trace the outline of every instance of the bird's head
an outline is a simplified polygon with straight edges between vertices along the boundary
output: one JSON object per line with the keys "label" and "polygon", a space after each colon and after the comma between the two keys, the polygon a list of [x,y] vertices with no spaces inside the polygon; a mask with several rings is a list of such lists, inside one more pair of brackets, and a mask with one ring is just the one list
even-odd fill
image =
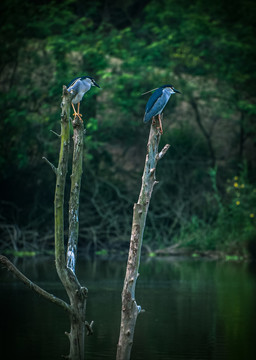
{"label": "bird's head", "polygon": [[149,93],[154,91],[157,90],[161,90],[161,92],[165,89],[167,89],[170,94],[178,93],[181,94],[181,92],[177,90],[172,86],[174,85],[164,85],[158,88],[155,88],[146,92],[140,95],[142,95],[142,96]]}
{"label": "bird's head", "polygon": [[167,89],[170,93],[171,94],[177,93],[181,94],[180,91],[176,90],[173,85],[164,85],[163,84],[162,89]]}
{"label": "bird's head", "polygon": [[80,80],[82,80],[88,83],[92,86],[97,86],[99,89],[100,87],[96,82],[94,79],[94,78],[88,76],[84,76],[80,78],[82,79]]}

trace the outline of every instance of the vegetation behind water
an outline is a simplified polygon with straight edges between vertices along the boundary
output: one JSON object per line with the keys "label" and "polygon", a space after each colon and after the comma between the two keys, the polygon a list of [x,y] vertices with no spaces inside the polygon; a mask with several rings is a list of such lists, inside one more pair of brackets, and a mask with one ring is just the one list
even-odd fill
{"label": "vegetation behind water", "polygon": [[60,128],[60,106],[62,86],[78,75],[92,75],[100,85],[102,90],[93,88],[85,97],[81,107],[86,128],[86,145],[82,186],[80,220],[80,248],[103,253],[111,249],[118,253],[127,248],[131,227],[133,203],[137,200],[140,187],[149,129],[142,121],[145,107],[149,95],[140,96],[146,91],[164,84],[172,83],[183,94],[172,96],[164,112],[164,132],[161,143],[172,146],[158,168],[157,177],[160,182],[155,188],[150,207],[144,238],[146,250],[153,251],[177,244],[195,251],[216,250],[236,254],[244,254],[255,246],[256,163],[255,158],[255,88],[256,81],[255,58],[255,26],[256,4],[252,1],[172,1],[126,1],[124,5],[114,1],[110,2],[73,0],[46,2],[3,0],[0,5],[1,21],[0,96],[1,108],[0,136],[1,200],[1,249],[6,250],[48,250],[53,248],[53,205],[55,176],[41,159],[43,155],[56,165],[58,157],[59,140],[50,130],[58,132]]}

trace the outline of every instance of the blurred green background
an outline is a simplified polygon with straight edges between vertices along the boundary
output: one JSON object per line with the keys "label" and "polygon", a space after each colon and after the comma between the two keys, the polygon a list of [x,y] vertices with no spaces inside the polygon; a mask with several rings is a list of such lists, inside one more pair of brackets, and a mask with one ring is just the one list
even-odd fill
{"label": "blurred green background", "polygon": [[141,97],[141,93],[165,84],[173,84],[183,95],[172,96],[164,112],[164,133],[161,140],[161,147],[168,143],[172,146],[158,166],[157,178],[160,182],[154,189],[144,237],[144,249],[150,253],[176,245],[195,251],[217,251],[232,254],[247,255],[249,249],[255,256],[256,238],[255,220],[256,212],[256,157],[255,96],[256,92],[255,1],[236,0],[196,1],[181,0],[137,1],[90,1],[76,0],[54,1],[2,0],[0,6],[1,19],[0,96],[1,105],[0,134],[0,155],[1,183],[0,226],[1,234],[0,247],[2,251],[15,250],[45,251],[53,248],[53,203],[56,177],[41,157],[46,156],[54,165],[58,162],[59,140],[50,130],[60,132],[60,104],[63,84],[68,84],[72,78],[83,75],[93,76],[102,89],[93,88],[85,97],[80,107],[87,127],[80,215],[80,249],[103,254],[125,252],[129,242],[133,203],[137,201],[145,157],[149,126],[143,124],[144,109],[150,94]]}

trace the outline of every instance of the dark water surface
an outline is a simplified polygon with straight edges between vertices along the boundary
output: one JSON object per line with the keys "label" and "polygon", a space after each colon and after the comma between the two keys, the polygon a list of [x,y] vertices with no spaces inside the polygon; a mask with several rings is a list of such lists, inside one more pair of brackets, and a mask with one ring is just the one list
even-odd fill
{"label": "dark water surface", "polygon": [[[191,360],[195,359],[256,360],[256,263],[218,262],[175,258],[173,259],[155,259],[141,263],[140,276],[137,283],[136,301],[147,311],[138,316],[132,353],[132,360]],[[64,333],[69,330],[69,320],[63,310],[41,298],[23,285],[4,269],[0,269],[0,304],[1,308],[0,359],[50,360],[61,359],[61,355],[68,355],[68,340]],[[87,321],[95,320],[94,335],[86,338],[86,360],[101,359],[115,359],[116,347],[118,340],[120,321],[121,293],[125,269],[126,261],[93,261],[80,257],[77,270],[77,274],[82,284],[88,287],[89,293],[87,304]],[[19,259],[16,265],[32,280],[50,292],[65,299],[65,293],[56,274],[53,257],[40,259]]]}

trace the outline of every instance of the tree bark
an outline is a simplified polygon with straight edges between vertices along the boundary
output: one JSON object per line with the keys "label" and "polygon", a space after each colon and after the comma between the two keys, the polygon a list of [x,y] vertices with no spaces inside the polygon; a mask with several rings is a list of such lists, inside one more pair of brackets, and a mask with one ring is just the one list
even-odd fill
{"label": "tree bark", "polygon": [[65,256],[64,233],[64,196],[65,192],[66,178],[68,167],[68,162],[70,142],[70,109],[71,97],[66,88],[67,87],[63,87],[63,94],[61,108],[62,106],[61,121],[61,143],[60,148],[58,168],[56,170],[56,183],[54,205],[55,234],[55,255],[56,269],[60,279],[66,289],[66,287],[68,280],[68,274],[67,269],[65,265]]}
{"label": "tree bark", "polygon": [[134,204],[133,211],[133,217],[129,252],[123,289],[122,294],[122,299],[121,322],[119,340],[117,350],[116,360],[129,360],[133,343],[134,334],[137,317],[141,310],[141,306],[137,305],[135,298],[135,294],[136,282],[139,275],[139,269],[143,236],[148,209],[154,185],[157,183],[155,175],[158,160],[162,158],[169,148],[168,143],[159,154],[158,148],[161,135],[156,123],[151,125],[147,147],[147,151],[142,181],[141,189],[138,202]]}
{"label": "tree bark", "polygon": [[[74,313],[70,319],[71,323],[71,327],[69,335],[70,345],[70,351],[69,358],[73,360],[76,359],[83,360],[85,348],[84,344],[85,334],[85,327],[90,325],[85,320],[87,294],[88,290],[80,285],[75,274],[75,270],[77,255],[77,251],[79,228],[79,204],[81,183],[83,159],[83,157],[84,123],[77,117],[73,121],[73,128],[74,132],[73,139],[74,144],[73,155],[73,159],[71,179],[71,185],[69,205],[69,234],[67,252],[66,266],[69,271],[69,281],[71,282],[72,288],[71,292],[67,291],[70,299],[72,309]],[[89,334],[92,334],[92,328],[89,329]]]}
{"label": "tree bark", "polygon": [[69,122],[71,95],[67,91],[66,87],[64,87],[63,94],[61,124],[61,142],[59,160],[59,164],[56,172],[55,211],[55,248],[56,266],[59,277],[64,286],[69,297],[72,312],[70,318],[71,326],[70,333],[66,333],[70,341],[70,352],[67,358],[74,360],[84,360],[84,348],[85,326],[89,327],[91,335],[92,331],[85,319],[86,303],[87,294],[88,290],[80,285],[75,273],[75,269],[77,253],[79,222],[78,214],[79,212],[79,201],[82,171],[83,149],[84,126],[77,116],[73,121],[74,137],[73,136],[74,143],[70,198],[69,205],[69,235],[66,259],[65,257],[64,234],[64,212],[63,208],[66,176],[67,172],[70,137],[70,120]]}
{"label": "tree bark", "polygon": [[81,183],[81,179],[83,171],[83,150],[84,130],[84,126],[77,116],[73,122],[74,135],[73,136],[74,145],[73,154],[73,161],[71,179],[71,185],[69,205],[69,237],[67,251],[67,267],[75,273],[75,269],[77,253],[78,238],[79,232],[79,204]]}

